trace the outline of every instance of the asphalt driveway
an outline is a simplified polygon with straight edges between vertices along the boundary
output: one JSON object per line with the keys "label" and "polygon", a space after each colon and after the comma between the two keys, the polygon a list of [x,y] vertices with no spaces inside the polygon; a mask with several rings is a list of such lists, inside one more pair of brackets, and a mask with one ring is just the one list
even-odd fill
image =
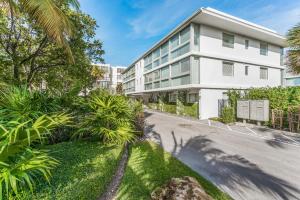
{"label": "asphalt driveway", "polygon": [[272,199],[282,199],[287,200],[300,199],[300,138],[296,135],[291,135],[268,129],[253,127],[233,126],[229,126],[219,123],[206,120],[201,121],[197,120],[192,120],[154,111],[146,111],[147,132],[149,138],[157,142],[166,150],[216,185],[235,199],[259,200]]}

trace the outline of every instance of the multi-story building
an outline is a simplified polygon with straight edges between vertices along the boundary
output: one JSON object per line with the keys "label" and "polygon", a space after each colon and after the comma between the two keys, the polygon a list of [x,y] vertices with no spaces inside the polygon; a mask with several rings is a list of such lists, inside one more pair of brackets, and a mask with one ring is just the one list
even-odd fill
{"label": "multi-story building", "polygon": [[244,20],[210,8],[201,8],[162,39],[146,52],[125,70],[124,74],[124,90],[125,94],[134,96],[134,95],[142,97],[146,102],[161,93],[167,93],[169,96],[169,101],[176,101],[178,91],[186,90],[187,94],[187,102],[198,102],[198,111],[200,119],[204,119],[218,116],[218,100],[226,98],[228,89],[246,89],[252,87],[277,86],[282,85],[284,69],[283,62],[283,49],[285,46],[285,38],[274,31]]}
{"label": "multi-story building", "polygon": [[104,75],[103,78],[96,80],[95,85],[94,83],[94,88],[98,88],[107,89],[114,93],[116,92],[117,85],[122,83],[122,74],[125,70],[125,67],[121,66],[112,66],[109,64],[94,64],[94,65],[99,67],[100,69],[104,71]]}
{"label": "multi-story building", "polygon": [[285,75],[284,80],[285,78],[285,84],[283,85],[288,86],[300,86],[300,74],[293,73],[292,71],[287,69]]}

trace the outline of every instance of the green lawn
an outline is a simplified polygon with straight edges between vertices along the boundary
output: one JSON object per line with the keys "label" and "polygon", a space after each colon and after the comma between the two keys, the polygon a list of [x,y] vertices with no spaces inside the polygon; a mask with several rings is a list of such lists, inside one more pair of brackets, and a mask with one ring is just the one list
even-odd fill
{"label": "green lawn", "polygon": [[150,195],[153,190],[157,187],[162,185],[168,181],[173,177],[191,176],[196,178],[206,191],[209,194],[214,198],[220,200],[226,200],[231,198],[222,192],[207,180],[200,176],[195,172],[172,156],[168,153],[164,152],[158,145],[152,143],[146,142],[141,142],[143,143],[138,143],[132,146],[130,150],[130,156],[127,168],[120,187],[118,193],[118,199],[123,200],[139,200],[150,199]]}
{"label": "green lawn", "polygon": [[120,156],[119,158],[122,149],[120,147],[110,146],[104,146],[103,144],[94,142],[67,142],[54,145],[48,147],[51,151],[53,156],[61,162],[59,166],[52,172],[53,176],[51,180],[51,187],[47,184],[42,184],[38,185],[33,197],[28,194],[21,199],[57,200],[88,200],[97,199],[104,191],[116,169]]}

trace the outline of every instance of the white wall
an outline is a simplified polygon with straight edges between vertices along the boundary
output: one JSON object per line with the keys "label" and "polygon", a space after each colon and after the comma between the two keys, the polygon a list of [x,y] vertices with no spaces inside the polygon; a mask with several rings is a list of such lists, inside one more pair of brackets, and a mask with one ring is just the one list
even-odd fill
{"label": "white wall", "polygon": [[143,74],[144,70],[144,60],[143,59],[139,60],[136,64],[135,62],[135,92],[142,92],[144,89],[144,78]]}
{"label": "white wall", "polygon": [[218,117],[218,99],[222,99],[223,97],[223,93],[228,91],[226,90],[208,89],[201,89],[199,95],[199,109],[200,119],[207,119],[213,117]]}
{"label": "white wall", "polygon": [[[241,87],[260,87],[273,86],[277,86],[281,85],[281,70],[276,68],[268,68],[268,80],[260,79],[260,66],[240,63],[234,62],[234,76],[223,76],[223,60],[214,59],[201,57],[200,60],[200,84],[204,84],[215,85],[216,87],[221,86],[231,88],[232,86]],[[248,66],[248,76],[245,75],[245,66]]]}
{"label": "white wall", "polygon": [[[232,57],[232,58],[245,59],[251,61],[255,61],[267,64],[273,65],[280,66],[280,47],[272,45],[273,44],[268,44],[268,56],[260,55],[260,41],[233,33],[234,37],[234,48],[222,47],[222,33],[226,32],[206,25],[201,25],[200,30],[200,52],[210,53],[216,55]],[[245,50],[245,39],[249,40],[249,48]]]}

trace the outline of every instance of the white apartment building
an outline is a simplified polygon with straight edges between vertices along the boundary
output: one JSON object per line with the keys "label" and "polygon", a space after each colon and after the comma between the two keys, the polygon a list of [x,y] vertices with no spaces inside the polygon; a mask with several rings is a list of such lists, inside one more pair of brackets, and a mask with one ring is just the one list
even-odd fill
{"label": "white apartment building", "polygon": [[122,79],[122,73],[125,71],[126,67],[122,66],[113,66],[109,64],[92,64],[96,66],[97,66],[102,70],[105,72],[103,78],[96,80],[95,85],[94,83],[94,88],[98,88],[107,89],[111,91],[113,93],[115,93],[118,84],[122,84],[123,80]]}
{"label": "white apartment building", "polygon": [[283,84],[284,67],[283,62],[283,49],[286,45],[284,37],[272,30],[224,13],[211,8],[201,8],[162,39],[128,67],[123,74],[124,78],[123,88],[126,95],[134,96],[143,98],[145,102],[164,92],[169,94],[169,101],[174,101],[178,92],[184,90],[188,92],[187,99],[188,102],[198,102],[198,111],[200,120],[218,116],[218,100],[226,98],[226,92],[230,89],[245,89],[253,87],[279,86]]}

